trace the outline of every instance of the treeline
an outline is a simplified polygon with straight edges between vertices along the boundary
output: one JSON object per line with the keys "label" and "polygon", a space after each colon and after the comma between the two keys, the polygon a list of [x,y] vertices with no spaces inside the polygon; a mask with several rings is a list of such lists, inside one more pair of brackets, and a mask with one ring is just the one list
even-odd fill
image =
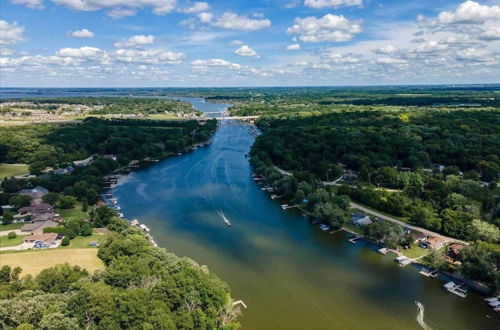
{"label": "treeline", "polygon": [[[104,186],[103,177],[128,164],[133,160],[141,160],[145,158],[160,159],[185,150],[195,143],[208,140],[217,125],[215,120],[205,122],[189,121],[110,120],[87,118],[82,124],[72,125],[45,125],[13,126],[0,128],[0,162],[29,164],[31,173],[39,175],[34,178],[19,180],[12,178],[2,181],[2,187],[4,192],[0,194],[0,201],[5,205],[21,189],[40,185],[52,192],[74,197],[91,205],[96,203]],[[86,158],[95,154],[93,162],[89,166],[75,167],[71,175],[43,173],[47,167],[62,168],[72,165],[72,161]],[[100,157],[105,154],[116,155],[116,160]]]}
{"label": "treeline", "polygon": [[359,171],[374,169],[385,166],[416,169],[421,168],[429,168],[435,163],[457,167],[462,171],[476,171],[483,181],[497,181],[500,170],[500,134],[497,129],[500,125],[500,117],[497,111],[492,110],[462,111],[442,111],[419,109],[395,111],[386,111],[343,111],[317,116],[300,114],[286,118],[277,118],[265,117],[259,123],[259,127],[265,131],[265,137],[256,140],[256,150],[266,152],[275,164],[284,168],[297,171],[306,170],[326,180],[329,163],[343,163],[348,168]]}
{"label": "treeline", "polygon": [[172,99],[166,98],[136,97],[76,97],[60,97],[28,98],[2,99],[0,102],[32,102],[36,107],[32,106],[28,108],[38,108],[48,110],[55,110],[55,105],[74,105],[97,106],[100,108],[91,111],[90,114],[98,115],[113,114],[159,114],[167,112],[175,113],[179,112],[190,113],[195,111],[189,103]]}
{"label": "treeline", "polygon": [[[294,177],[303,178],[310,186],[322,181],[332,181],[346,173],[344,183],[351,184],[339,188],[337,192],[363,204],[404,219],[416,225],[454,237],[463,239],[496,242],[500,241],[500,205],[496,185],[500,169],[500,136],[497,129],[500,125],[500,118],[496,111],[447,111],[414,110],[410,111],[353,111],[317,116],[294,116],[287,118],[264,117],[257,123],[264,133],[256,141],[252,149],[254,164],[269,167],[274,165],[294,173]],[[440,170],[433,163],[448,165]],[[389,192],[380,187],[396,189]],[[478,180],[488,181],[486,185]],[[291,194],[300,193],[295,189]]]}
{"label": "treeline", "polygon": [[162,329],[237,329],[238,325],[235,320],[240,311],[233,306],[228,286],[214,275],[188,258],[180,258],[160,248],[153,247],[139,229],[127,226],[125,220],[120,220],[124,223],[121,232],[111,232],[104,243],[99,248],[98,255],[105,265],[105,269],[91,274],[77,266],[62,264],[44,270],[36,276],[26,275],[20,278],[21,270],[18,266],[13,269],[4,265],[0,270],[0,328],[5,329]]}

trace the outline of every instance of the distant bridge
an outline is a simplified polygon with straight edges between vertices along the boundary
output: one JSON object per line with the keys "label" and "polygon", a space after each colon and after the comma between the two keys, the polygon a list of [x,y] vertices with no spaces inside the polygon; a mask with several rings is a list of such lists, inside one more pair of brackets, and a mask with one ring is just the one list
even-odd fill
{"label": "distant bridge", "polygon": [[238,120],[247,121],[254,120],[260,117],[258,116],[228,116],[226,117],[214,117],[218,120]]}

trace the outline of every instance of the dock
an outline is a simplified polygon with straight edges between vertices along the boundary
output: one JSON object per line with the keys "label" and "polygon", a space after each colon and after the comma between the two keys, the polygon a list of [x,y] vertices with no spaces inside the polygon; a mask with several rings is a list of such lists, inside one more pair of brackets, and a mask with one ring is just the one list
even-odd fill
{"label": "dock", "polygon": [[467,296],[467,291],[466,289],[462,289],[463,284],[457,284],[452,281],[451,281],[443,285],[443,289],[458,296],[462,298],[466,298]]}
{"label": "dock", "polygon": [[357,235],[354,237],[349,239],[348,241],[353,244],[356,244],[356,241],[364,236],[361,235]]}
{"label": "dock", "polygon": [[425,271],[427,270],[422,270],[418,273],[424,276],[433,278],[437,277],[439,271],[437,270]]}

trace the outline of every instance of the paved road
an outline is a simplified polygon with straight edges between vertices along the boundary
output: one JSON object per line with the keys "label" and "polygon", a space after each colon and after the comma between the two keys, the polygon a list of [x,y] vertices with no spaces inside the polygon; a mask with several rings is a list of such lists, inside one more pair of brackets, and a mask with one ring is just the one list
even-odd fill
{"label": "paved road", "polygon": [[456,242],[468,245],[468,243],[454,238],[448,237],[438,233],[419,227],[408,224],[402,221],[388,216],[367,208],[359,204],[352,202],[350,202],[351,207],[358,209],[366,213],[380,218],[400,225],[413,230],[418,231],[426,235],[437,237],[444,239],[448,243],[452,243]]}

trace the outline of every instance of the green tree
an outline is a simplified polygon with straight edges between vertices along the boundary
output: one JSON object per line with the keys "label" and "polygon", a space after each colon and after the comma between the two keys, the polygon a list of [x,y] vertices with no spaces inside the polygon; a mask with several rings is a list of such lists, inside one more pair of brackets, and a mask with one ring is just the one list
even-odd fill
{"label": "green tree", "polygon": [[61,197],[60,195],[58,202],[57,201],[57,206],[62,209],[70,209],[74,207],[77,201],[75,197],[71,196],[62,195]]}
{"label": "green tree", "polygon": [[32,200],[32,197],[28,195],[24,195],[20,194],[14,196],[9,199],[9,204],[13,205],[16,209],[23,208],[21,207],[29,206]]}
{"label": "green tree", "polygon": [[11,211],[7,210],[3,213],[2,222],[2,224],[7,225],[12,223],[14,219],[14,215]]}
{"label": "green tree", "polygon": [[59,193],[51,192],[48,193],[42,197],[43,202],[51,205],[54,206],[56,205],[59,199],[60,195]]}
{"label": "green tree", "polygon": [[66,263],[65,264],[61,264],[42,270],[37,276],[35,281],[44,292],[53,293],[60,293],[67,292],[73,284],[77,282],[81,278],[88,275],[87,270],[82,269],[78,266],[71,266]]}

